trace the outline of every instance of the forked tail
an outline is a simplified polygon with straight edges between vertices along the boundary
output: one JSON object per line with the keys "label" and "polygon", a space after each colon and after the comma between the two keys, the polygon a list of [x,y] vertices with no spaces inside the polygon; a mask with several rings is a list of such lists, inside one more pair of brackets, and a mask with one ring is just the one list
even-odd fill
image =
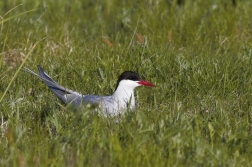
{"label": "forked tail", "polygon": [[65,88],[61,86],[56,82],[47,74],[46,74],[42,68],[38,65],[39,75],[31,70],[27,68],[23,68],[26,69],[24,70],[36,76],[43,81],[56,96],[64,103],[68,103],[70,99],[67,100],[68,94],[73,94],[77,95],[78,93],[71,90]]}

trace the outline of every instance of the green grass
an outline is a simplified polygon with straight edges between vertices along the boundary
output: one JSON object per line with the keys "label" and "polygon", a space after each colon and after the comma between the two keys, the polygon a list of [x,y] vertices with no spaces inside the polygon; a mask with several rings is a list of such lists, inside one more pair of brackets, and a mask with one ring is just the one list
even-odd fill
{"label": "green grass", "polygon": [[[252,68],[252,19],[252,2],[235,0],[228,2],[191,0],[187,1],[130,1],[109,0],[101,2],[94,0],[87,1],[14,0],[0,2],[0,93],[0,123],[0,166],[215,166],[252,166]],[[90,108],[75,112],[61,103],[39,79],[21,70],[22,64],[35,71],[38,64],[44,68],[46,72],[62,85],[85,94],[112,94],[118,75],[125,70],[133,70],[139,72],[143,78],[157,85],[155,88],[137,88],[135,92],[138,107],[135,111],[130,111],[117,122],[118,118],[104,118],[94,114]],[[145,41],[141,43],[135,34],[141,34]],[[107,44],[105,39],[109,40],[114,46]],[[172,33],[168,40],[168,32]]]}

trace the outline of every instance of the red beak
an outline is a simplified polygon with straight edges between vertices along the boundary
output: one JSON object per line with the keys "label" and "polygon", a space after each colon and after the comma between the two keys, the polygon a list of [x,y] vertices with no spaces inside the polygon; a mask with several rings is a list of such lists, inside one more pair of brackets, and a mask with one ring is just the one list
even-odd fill
{"label": "red beak", "polygon": [[138,81],[137,83],[145,86],[155,86],[155,85],[151,83],[144,80],[140,80],[142,81]]}

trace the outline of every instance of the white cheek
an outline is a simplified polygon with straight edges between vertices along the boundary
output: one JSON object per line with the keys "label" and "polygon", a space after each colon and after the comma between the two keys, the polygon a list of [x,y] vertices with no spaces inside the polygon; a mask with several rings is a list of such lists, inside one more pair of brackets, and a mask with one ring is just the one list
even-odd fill
{"label": "white cheek", "polygon": [[121,86],[125,87],[129,87],[134,88],[140,86],[142,86],[136,82],[138,81],[126,80],[122,80],[120,83]]}

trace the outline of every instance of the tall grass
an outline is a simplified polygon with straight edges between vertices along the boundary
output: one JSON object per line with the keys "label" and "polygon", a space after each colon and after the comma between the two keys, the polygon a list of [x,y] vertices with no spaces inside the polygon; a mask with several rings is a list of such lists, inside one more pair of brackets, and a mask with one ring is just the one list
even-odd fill
{"label": "tall grass", "polygon": [[[0,2],[1,27],[0,32],[0,82],[1,101],[0,108],[0,166],[251,166],[252,144],[251,135],[252,131],[251,120],[252,50],[251,27],[252,3],[248,1],[175,1],[119,1],[115,0],[105,1],[54,1],[14,0]],[[74,113],[68,106],[63,106],[41,81],[19,69],[23,65],[35,71],[37,64],[41,65],[49,75],[62,85],[85,94],[100,94],[107,95],[113,93],[118,75],[125,70],[133,70],[139,72],[142,77],[158,86],[156,88],[136,88],[137,109],[120,118],[103,118],[92,112],[91,107]]]}

